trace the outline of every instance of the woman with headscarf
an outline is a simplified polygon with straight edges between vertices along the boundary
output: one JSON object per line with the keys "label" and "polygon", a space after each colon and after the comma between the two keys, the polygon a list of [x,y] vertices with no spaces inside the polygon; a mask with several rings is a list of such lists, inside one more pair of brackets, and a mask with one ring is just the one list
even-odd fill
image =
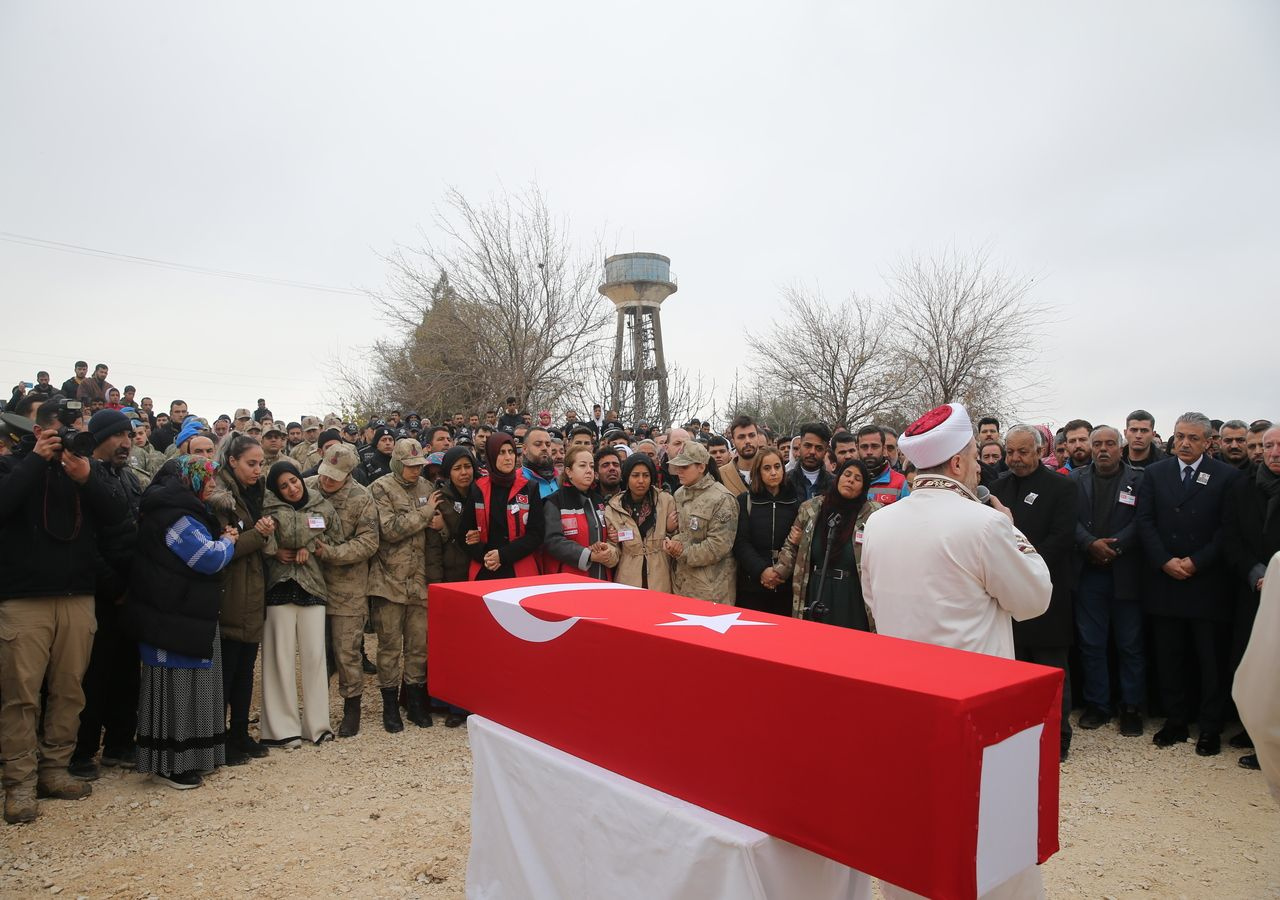
{"label": "woman with headscarf", "polygon": [[[471,493],[477,469],[475,459],[467,446],[455,446],[443,454],[439,482],[442,500],[438,508],[446,526],[440,532],[430,528],[426,533],[426,576],[428,584],[468,580],[471,559],[462,543],[455,538],[462,533],[463,511],[474,503]],[[448,705],[444,725],[451,728],[460,726],[465,720],[468,711],[453,705]]]}
{"label": "woman with headscarf", "polygon": [[600,580],[611,580],[611,560],[616,561],[607,544],[604,517],[604,498],[595,487],[596,476],[593,453],[588,447],[574,447],[567,453],[558,489],[544,501],[545,540],[545,573],[579,572]]}
{"label": "woman with headscarf", "polygon": [[230,727],[227,737],[227,764],[240,765],[267,755],[267,749],[249,735],[248,729],[255,668],[263,632],[265,592],[263,550],[274,529],[274,520],[263,514],[264,486],[261,480],[263,453],[260,441],[250,436],[236,432],[220,445],[217,484],[211,503],[224,524],[234,526],[239,535],[233,560],[226,570],[220,625],[224,691],[226,702],[230,709]]}
{"label": "woman with headscarf", "polygon": [[780,574],[793,580],[792,616],[872,632],[874,627],[864,604],[859,575],[863,532],[867,518],[882,505],[866,498],[870,479],[865,463],[858,459],[847,459],[837,468],[833,484],[827,492],[804,503],[779,557],[776,567]]}
{"label": "woman with headscarf", "polygon": [[540,550],[545,536],[542,502],[536,485],[531,485],[521,469],[516,464],[516,454],[512,436],[504,432],[495,432],[486,440],[486,456],[489,462],[489,473],[477,480],[471,492],[471,502],[463,506],[463,519],[458,537],[471,560],[470,577],[473,581],[541,574]]}
{"label": "woman with headscarf", "polygon": [[614,580],[621,583],[664,592],[672,592],[672,572],[670,556],[663,550],[663,541],[677,532],[679,522],[673,495],[659,488],[657,466],[652,457],[643,452],[631,455],[622,463],[621,490],[608,501],[605,508],[605,517],[610,554],[607,564],[614,567]]}
{"label": "woman with headscarf", "polygon": [[466,506],[472,504],[471,491],[475,481],[476,467],[475,459],[467,446],[458,446],[444,452],[440,468],[439,484],[443,502],[438,507],[446,526],[442,531],[428,530],[426,545],[426,575],[428,583],[467,581],[471,559],[461,543],[454,538],[462,532],[463,511]]}
{"label": "woman with headscarf", "polygon": [[799,511],[800,503],[793,484],[787,480],[782,456],[775,448],[767,447],[757,452],[751,464],[749,490],[738,496],[739,517],[734,552],[738,565],[737,606],[785,616],[792,614],[792,580],[778,573],[776,564],[782,548]]}
{"label": "woman with headscarf", "polygon": [[151,774],[159,781],[181,791],[201,786],[202,775],[225,763],[225,727],[221,653],[218,622],[222,592],[221,572],[231,563],[238,537],[235,527],[221,527],[207,505],[219,464],[205,458],[181,455],[165,463],[141,498],[139,529],[124,617],[127,629],[138,639],[142,668],[138,705],[137,772]]}
{"label": "woman with headscarf", "polygon": [[[273,464],[266,477],[267,496],[263,510],[277,525],[265,548],[266,570],[265,617],[262,646],[263,651],[261,738],[265,745],[298,748],[304,738],[316,745],[334,738],[329,719],[328,681],[325,654],[325,615],[327,591],[319,559],[314,554],[316,543],[333,529],[337,513],[321,492],[308,490],[294,461],[286,458]],[[303,710],[299,716],[296,669],[301,671]]]}

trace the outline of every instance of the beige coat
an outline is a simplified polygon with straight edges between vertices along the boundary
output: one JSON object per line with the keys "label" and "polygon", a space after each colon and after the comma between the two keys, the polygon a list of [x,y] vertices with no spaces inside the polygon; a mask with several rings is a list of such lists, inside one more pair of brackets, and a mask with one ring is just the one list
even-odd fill
{"label": "beige coat", "polygon": [[[335,509],[334,530],[325,538],[325,553],[321,563],[328,590],[327,610],[330,615],[367,616],[369,560],[379,549],[379,534],[377,513],[370,491],[349,476],[342,487],[332,495],[324,495]],[[322,494],[317,475],[305,480],[309,492]]]}
{"label": "beige coat", "polygon": [[378,550],[370,562],[368,591],[370,596],[377,596],[401,604],[426,604],[425,532],[436,512],[436,503],[431,499],[435,489],[431,482],[422,477],[411,486],[392,473],[378,478],[369,488],[377,514],[381,538]]}
{"label": "beige coat", "polygon": [[741,477],[737,465],[736,458],[718,469],[720,474],[722,484],[736,497],[747,492],[748,486]]}
{"label": "beige coat", "polygon": [[[605,565],[614,569],[614,581],[620,583],[668,593],[673,592],[672,561],[662,547],[663,540],[670,535],[666,530],[667,517],[675,508],[675,501],[671,495],[655,488],[653,492],[657,497],[656,522],[648,537],[641,540],[639,526],[623,504],[623,493],[611,497],[605,507],[605,515],[610,553]],[[632,540],[618,541],[618,534],[632,532]]]}
{"label": "beige coat", "polygon": [[737,530],[738,508],[735,496],[708,473],[693,485],[680,487],[674,494],[679,518],[679,531],[672,537],[683,545],[683,552],[676,562],[673,582],[674,592],[684,596],[733,605],[736,599],[736,561],[732,552]]}

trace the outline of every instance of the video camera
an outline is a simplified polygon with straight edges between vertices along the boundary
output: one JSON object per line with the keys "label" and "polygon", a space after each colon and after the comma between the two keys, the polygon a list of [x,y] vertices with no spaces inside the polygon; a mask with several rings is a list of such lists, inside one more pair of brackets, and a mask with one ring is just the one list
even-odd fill
{"label": "video camera", "polygon": [[62,440],[64,448],[78,456],[87,457],[92,455],[96,447],[96,441],[91,433],[75,430],[73,426],[82,419],[83,404],[77,400],[62,398],[57,401],[57,417],[60,427],[57,433]]}

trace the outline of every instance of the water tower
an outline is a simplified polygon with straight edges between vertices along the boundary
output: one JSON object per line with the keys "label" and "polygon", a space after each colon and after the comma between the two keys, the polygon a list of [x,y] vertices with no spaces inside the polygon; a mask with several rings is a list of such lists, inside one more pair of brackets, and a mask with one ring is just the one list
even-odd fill
{"label": "water tower", "polygon": [[[632,400],[632,422],[649,421],[649,416],[656,413],[656,421],[663,426],[670,426],[667,381],[660,322],[660,306],[669,295],[677,291],[676,278],[670,271],[670,258],[656,253],[628,253],[606,257],[604,282],[598,290],[613,302],[617,311],[617,325],[612,365],[610,406],[622,413],[627,397]],[[656,384],[657,409],[651,411],[648,407],[650,383]]]}

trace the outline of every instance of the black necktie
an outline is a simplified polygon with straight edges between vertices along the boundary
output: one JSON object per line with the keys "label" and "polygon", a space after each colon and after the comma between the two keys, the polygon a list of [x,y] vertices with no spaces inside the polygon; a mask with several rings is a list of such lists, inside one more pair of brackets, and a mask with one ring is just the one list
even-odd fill
{"label": "black necktie", "polygon": [[1183,472],[1183,483],[1184,491],[1189,489],[1192,483],[1192,479],[1194,475],[1194,468],[1190,466],[1185,466]]}

